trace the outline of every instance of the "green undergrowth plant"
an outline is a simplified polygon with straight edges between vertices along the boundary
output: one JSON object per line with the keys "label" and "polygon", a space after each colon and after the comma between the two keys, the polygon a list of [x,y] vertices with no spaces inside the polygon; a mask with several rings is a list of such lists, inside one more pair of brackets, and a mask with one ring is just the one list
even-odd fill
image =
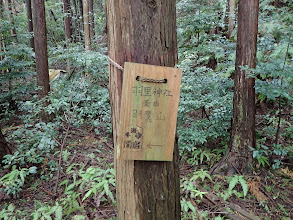
{"label": "green undergrowth plant", "polygon": [[63,46],[59,45],[49,48],[49,53],[50,57],[49,62],[52,65],[57,65],[60,63],[65,64],[70,66],[71,70],[70,74],[74,75],[77,73],[85,73],[93,79],[98,83],[105,84],[108,80],[108,62],[106,54],[105,56],[106,48],[104,47],[97,48],[95,51],[85,51],[83,44],[74,43],[76,44],[70,44],[68,48],[64,48]]}
{"label": "green undergrowth plant", "polygon": [[195,145],[201,145],[210,141],[216,140],[218,138],[227,140],[229,136],[228,130],[231,124],[230,123],[232,108],[232,92],[229,90],[232,85],[229,79],[224,78],[204,67],[199,67],[193,71],[187,70],[183,76],[181,90],[181,97],[178,112],[178,122],[179,126],[178,129],[180,150],[182,151],[186,150],[191,151]]}
{"label": "green undergrowth plant", "polygon": [[84,205],[93,200],[97,204],[106,202],[111,204],[115,204],[115,197],[112,192],[113,188],[115,185],[114,168],[109,168],[105,170],[99,167],[89,167],[85,170],[84,165],[82,168],[77,164],[72,164],[66,169],[66,173],[72,177],[61,181],[60,186],[65,186],[64,191],[65,197],[60,199],[60,203],[63,207],[64,211],[64,215],[67,216],[75,212],[84,210]]}
{"label": "green undergrowth plant", "polygon": [[14,220],[25,219],[25,215],[26,213],[16,209],[14,205],[12,204],[4,204],[1,208],[3,209],[0,212],[0,219],[7,220]]}
{"label": "green undergrowth plant", "polygon": [[246,177],[241,175],[235,175],[233,176],[229,176],[225,177],[226,182],[228,185],[228,189],[227,187],[224,183],[215,185],[215,189],[217,189],[217,195],[225,200],[227,200],[233,195],[234,195],[239,198],[244,198],[247,196],[248,192],[248,187],[249,189],[246,179]]}
{"label": "green undergrowth plant", "polygon": [[28,169],[26,168],[17,169],[15,164],[12,168],[11,172],[8,173],[3,176],[0,180],[0,187],[1,185],[0,192],[3,190],[8,195],[12,195],[17,197],[19,192],[21,191],[24,185],[26,177],[30,174],[34,174],[37,173],[37,167],[33,166]]}
{"label": "green undergrowth plant", "polygon": [[51,153],[54,151],[57,144],[55,139],[56,133],[56,128],[58,127],[58,123],[48,123],[40,122],[35,124],[26,124],[13,131],[8,137],[8,141],[17,145],[17,149],[11,154],[4,156],[2,163],[4,164],[3,168],[6,169],[6,173],[0,180],[1,189],[5,190],[6,194],[16,196],[17,196],[30,176],[37,173],[41,175],[41,178],[48,176],[49,178],[52,177],[56,167],[54,160],[51,160]]}
{"label": "green undergrowth plant", "polygon": [[182,214],[183,219],[187,219],[187,216],[195,216],[198,211],[199,211],[196,207],[195,203],[200,203],[203,198],[203,195],[207,193],[205,192],[201,192],[203,191],[199,190],[195,181],[192,181],[187,178],[185,178],[181,180],[181,191],[183,195],[183,196],[181,199],[181,204]]}
{"label": "green undergrowth plant", "polygon": [[[37,167],[37,172],[41,178],[47,180],[52,178],[57,168],[54,154],[58,151],[57,147],[64,138],[65,133],[59,131],[65,131],[68,126],[72,127],[91,126],[98,135],[103,134],[106,138],[112,134],[110,106],[108,91],[104,84],[100,84],[101,80],[79,73],[69,79],[62,77],[51,83],[51,91],[47,99],[49,106],[43,106],[42,101],[38,101],[36,96],[27,101],[25,100],[19,101],[19,109],[22,113],[19,117],[23,124],[7,132],[6,136],[9,143],[13,143],[17,148],[13,154],[9,154],[5,156],[3,162],[6,169],[7,177],[13,177],[17,183],[17,175],[14,175],[17,170],[25,171],[31,167]],[[40,122],[38,114],[44,111],[52,116],[51,122]],[[17,194],[20,192],[25,181],[16,184],[13,189],[6,192]],[[111,192],[107,189],[107,185],[105,185],[106,196],[111,196]],[[98,189],[90,192],[95,194]],[[66,148],[64,156],[66,156]]]}
{"label": "green undergrowth plant", "polygon": [[187,154],[188,160],[187,158],[187,162],[188,164],[196,166],[206,164],[209,168],[213,166],[214,164],[220,160],[221,156],[221,152],[217,151],[214,151],[217,149],[212,150],[207,148],[202,148],[198,149],[194,147],[192,151],[191,150],[191,154],[190,158]]}
{"label": "green undergrowth plant", "polygon": [[16,46],[11,45],[7,46],[6,51],[0,51],[0,56],[4,58],[0,62],[0,72],[4,72],[0,76],[0,89],[1,93],[0,100],[0,118],[6,118],[8,121],[12,112],[17,110],[18,104],[20,102],[28,99],[28,94],[36,89],[35,82],[35,73],[32,68],[33,60],[33,53],[31,49],[25,45],[21,44],[14,45]]}
{"label": "green undergrowth plant", "polygon": [[55,138],[57,133],[57,130],[59,123],[50,123],[40,122],[35,124],[26,124],[22,126],[16,130],[9,136],[8,140],[16,143],[18,147],[14,154],[9,154],[5,156],[3,162],[6,166],[4,167],[9,167],[15,165],[21,167],[28,166],[36,164],[40,164],[43,163],[45,158],[51,158],[50,154],[54,149],[57,145]]}
{"label": "green undergrowth plant", "polygon": [[56,202],[54,206],[51,206],[47,204],[42,204],[38,202],[35,202],[35,205],[34,210],[30,216],[31,216],[33,220],[53,220],[51,219],[57,220],[61,220],[63,219],[62,216],[63,209],[61,205],[60,206],[58,202]]}
{"label": "green undergrowth plant", "polygon": [[285,156],[287,156],[289,152],[292,152],[292,148],[291,146],[287,147],[285,147],[280,144],[273,144],[271,148],[263,144],[257,144],[256,149],[251,147],[249,147],[253,152],[253,158],[256,158],[259,166],[261,167],[270,166],[274,169],[278,169],[283,163],[282,161],[284,160]]}
{"label": "green undergrowth plant", "polygon": [[207,178],[208,179],[212,182],[213,181],[211,175],[210,175],[208,170],[205,170],[201,169],[199,170],[194,172],[191,178],[190,177],[190,181],[195,181],[200,178],[202,182]]}
{"label": "green undergrowth plant", "polygon": [[[190,16],[190,10],[197,13],[201,12],[201,16],[211,15],[213,10],[219,6],[208,7],[204,4],[192,4],[188,1],[180,1],[183,7],[178,7],[178,13],[182,14],[178,22],[179,47],[178,51],[179,61],[179,67],[183,69],[180,104],[178,111],[178,124],[179,144],[181,153],[185,151],[191,151],[194,146],[199,145],[213,141],[219,138],[226,141],[229,135],[227,131],[230,127],[230,119],[232,115],[232,93],[233,81],[227,77],[232,73],[231,66],[235,59],[235,45],[219,34],[213,36],[207,33],[215,26],[211,23],[216,21],[218,26],[222,24],[215,15],[212,19],[217,19],[198,26],[199,23],[189,22],[197,16]],[[179,31],[185,29],[186,25],[192,30],[196,30],[197,34],[194,32]],[[214,66],[210,66],[209,62],[214,58]]]}

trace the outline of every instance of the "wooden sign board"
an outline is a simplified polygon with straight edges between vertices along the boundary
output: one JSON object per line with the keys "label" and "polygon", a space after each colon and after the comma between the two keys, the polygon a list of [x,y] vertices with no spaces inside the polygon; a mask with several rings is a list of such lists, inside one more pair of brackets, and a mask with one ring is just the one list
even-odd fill
{"label": "wooden sign board", "polygon": [[140,160],[163,161],[172,161],[176,128],[178,106],[182,73],[181,69],[175,68],[133,63],[126,62],[124,66],[123,88],[118,139],[117,158],[125,160]]}

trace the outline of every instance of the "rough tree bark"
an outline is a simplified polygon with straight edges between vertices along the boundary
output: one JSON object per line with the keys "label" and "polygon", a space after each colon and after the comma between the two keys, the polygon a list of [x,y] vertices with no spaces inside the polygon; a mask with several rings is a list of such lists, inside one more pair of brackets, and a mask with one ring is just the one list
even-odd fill
{"label": "rough tree bark", "polygon": [[78,2],[77,4],[76,0],[72,0],[73,5],[74,9],[73,11],[72,9],[72,18],[74,18],[73,21],[73,26],[74,24],[73,31],[73,36],[74,42],[80,41],[80,30],[79,25],[80,27],[79,16],[77,6]]}
{"label": "rough tree bark", "polygon": [[16,43],[17,41],[17,36],[14,20],[14,16],[13,16],[14,14],[12,8],[12,4],[11,0],[8,0],[7,3],[8,11],[9,11],[8,15],[9,21],[10,21],[12,26],[11,29],[11,36],[14,37]]}
{"label": "rough tree bark", "polygon": [[79,6],[80,15],[81,19],[81,27],[83,28],[84,21],[83,20],[83,16],[84,18],[83,13],[83,0],[78,0]]}
{"label": "rough tree bark", "polygon": [[12,154],[12,150],[9,146],[5,139],[4,134],[3,136],[2,132],[0,128],[0,164],[1,164],[3,157],[8,154]]}
{"label": "rough tree bark", "polygon": [[90,31],[90,35],[93,40],[95,35],[94,24],[94,7],[93,0],[89,0],[89,17]]}
{"label": "rough tree bark", "polygon": [[[177,61],[176,10],[175,11],[176,0],[156,0],[148,1],[126,0],[106,0],[106,13],[109,55],[114,61],[123,66],[124,62],[135,62],[139,63],[173,67]],[[180,219],[180,192],[178,152],[177,137],[174,141],[175,148],[172,162],[131,161],[117,160],[115,155],[116,185],[116,194],[118,209],[118,219],[133,219],[137,220],[142,219]],[[119,122],[121,102],[123,74],[122,71],[110,64],[110,96],[112,113],[113,135],[116,156],[117,136]]]}
{"label": "rough tree bark", "polygon": [[248,77],[248,72],[243,69],[246,65],[250,68],[255,68],[256,64],[257,39],[258,27],[258,18],[259,0],[240,0],[238,8],[238,27],[237,38],[236,57],[234,83],[233,113],[231,138],[229,146],[229,150],[223,159],[213,172],[223,172],[227,174],[232,174],[236,172],[243,173],[251,173],[252,169],[252,152],[248,146],[255,147],[255,90],[254,88],[255,82],[254,78]]}
{"label": "rough tree bark", "polygon": [[[41,99],[47,96],[50,90],[49,79],[48,63],[47,50],[47,43],[46,28],[45,11],[45,7],[44,0],[33,0],[34,23],[34,42],[35,48],[36,64],[37,80],[37,84],[39,88],[38,91],[38,98]],[[44,120],[47,120],[49,116],[43,113],[39,116]],[[49,103],[43,103],[46,105]]]}
{"label": "rough tree bark", "polygon": [[[33,24],[32,15],[31,0],[26,0],[27,15],[28,23],[28,32],[33,33]],[[33,35],[30,39],[30,47],[34,50],[35,50],[34,47],[34,37]]]}
{"label": "rough tree bark", "polygon": [[0,0],[0,18],[3,18],[4,7],[4,3],[3,0]]}
{"label": "rough tree bark", "polygon": [[63,0],[63,11],[65,15],[64,20],[65,37],[67,43],[69,43],[71,40],[71,36],[72,34],[71,29],[71,25],[70,8],[70,0]]}
{"label": "rough tree bark", "polygon": [[233,31],[235,27],[235,17],[236,5],[237,7],[236,3],[236,0],[228,0],[228,27],[227,38],[230,38]]}
{"label": "rough tree bark", "polygon": [[83,13],[84,29],[84,33],[85,45],[85,49],[87,50],[91,50],[91,43],[90,32],[89,15],[89,7],[88,0],[82,0],[83,4]]}
{"label": "rough tree bark", "polygon": [[[0,0],[0,16],[1,20],[3,18],[4,4],[2,0]],[[0,34],[0,54],[3,50],[2,48],[3,46],[3,38],[2,40],[3,34]],[[3,56],[0,56],[0,61],[4,60],[3,59]],[[3,74],[4,74],[4,70],[0,70],[2,71],[0,73]],[[0,110],[1,112],[1,107]]]}

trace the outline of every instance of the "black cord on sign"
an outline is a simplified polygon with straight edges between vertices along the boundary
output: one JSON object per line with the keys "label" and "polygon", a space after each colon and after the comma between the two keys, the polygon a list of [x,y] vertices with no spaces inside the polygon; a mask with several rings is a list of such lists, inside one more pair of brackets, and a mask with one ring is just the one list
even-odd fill
{"label": "black cord on sign", "polygon": [[155,83],[167,83],[167,79],[156,79],[146,78],[141,76],[137,76],[136,79],[138,81],[144,82]]}
{"label": "black cord on sign", "polygon": [[[144,82],[155,83],[167,83],[167,79],[163,78],[165,79],[156,79],[146,78],[141,76],[137,76],[136,79],[138,81]],[[109,63],[123,72],[124,70],[124,68],[117,63],[108,56],[107,58],[108,58]],[[176,68],[176,63],[175,66]]]}

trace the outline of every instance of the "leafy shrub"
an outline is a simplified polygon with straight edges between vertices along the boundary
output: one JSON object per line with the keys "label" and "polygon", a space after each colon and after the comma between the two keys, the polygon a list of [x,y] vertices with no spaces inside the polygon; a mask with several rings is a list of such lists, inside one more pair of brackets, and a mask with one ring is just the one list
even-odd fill
{"label": "leafy shrub", "polygon": [[92,166],[84,170],[84,167],[78,170],[73,169],[79,165],[73,164],[67,168],[66,173],[72,176],[72,180],[68,179],[65,180],[60,183],[60,186],[65,185],[64,194],[65,192],[66,197],[62,198],[60,201],[65,211],[64,214],[67,216],[76,211],[83,209],[81,205],[78,201],[79,196],[82,202],[93,199],[98,205],[102,202],[109,202],[113,204],[115,203],[114,195],[112,194],[111,190],[115,185],[114,169],[112,168],[105,170],[99,167],[94,167]]}
{"label": "leafy shrub", "polygon": [[232,93],[230,90],[231,82],[217,74],[208,72],[209,70],[205,68],[197,68],[193,71],[185,71],[182,81],[180,105],[178,111],[178,122],[179,126],[178,129],[180,149],[191,151],[193,147],[198,144],[203,144],[209,141],[219,138],[227,138],[229,134],[227,131],[231,125],[230,121],[232,114]]}
{"label": "leafy shrub", "polygon": [[23,186],[25,182],[25,178],[30,174],[35,174],[37,168],[35,167],[30,167],[29,169],[25,168],[20,169],[16,169],[16,165],[12,166],[12,171],[9,173],[3,176],[0,180],[0,186],[2,186],[0,189],[0,193],[3,188],[7,195],[19,196],[18,195],[18,194],[22,189]]}
{"label": "leafy shrub", "polygon": [[0,89],[1,93],[0,102],[0,117],[10,116],[12,110],[16,110],[12,103],[16,104],[17,101],[21,101],[27,99],[27,95],[31,92],[36,89],[34,82],[35,82],[34,78],[35,74],[31,69],[33,62],[33,54],[32,50],[25,45],[21,44],[16,45],[11,45],[7,46],[6,51],[0,52],[0,56],[3,56],[3,60],[0,60],[0,71],[4,71],[5,74],[0,74]]}

